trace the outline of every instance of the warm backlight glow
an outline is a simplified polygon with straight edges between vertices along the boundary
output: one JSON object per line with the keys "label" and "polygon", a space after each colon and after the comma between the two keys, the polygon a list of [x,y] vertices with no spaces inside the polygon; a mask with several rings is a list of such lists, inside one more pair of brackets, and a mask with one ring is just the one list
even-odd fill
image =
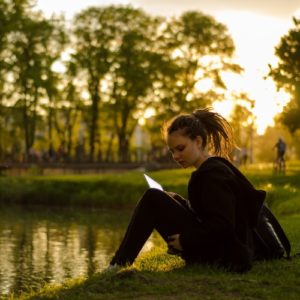
{"label": "warm backlight glow", "polygon": [[154,108],[150,107],[148,108],[147,108],[143,114],[139,119],[139,121],[138,121],[141,126],[145,125],[146,121],[146,119],[148,119],[155,115],[156,113]]}
{"label": "warm backlight glow", "polygon": [[[279,43],[281,37],[293,26],[292,21],[292,15],[289,21],[268,15],[259,14],[251,12],[236,10],[222,10],[213,14],[216,19],[228,27],[228,32],[232,37],[236,46],[235,57],[236,62],[244,68],[245,72],[241,75],[226,75],[225,78],[229,91],[235,91],[236,93],[245,92],[254,102],[254,106],[253,111],[256,117],[256,124],[258,129],[258,133],[263,133],[266,127],[273,124],[273,119],[275,115],[281,112],[283,107],[289,99],[287,94],[277,91],[274,83],[271,79],[265,80],[264,79],[268,73],[268,64],[276,65],[276,58],[274,54],[274,49]],[[71,1],[66,0],[62,1],[55,0],[51,1],[45,0],[37,0],[37,8],[42,9],[46,16],[50,16],[54,12],[59,13],[63,11],[68,19],[81,10],[92,5],[123,4],[128,4],[133,2],[130,0],[96,0],[72,1],[72,5],[70,5]],[[215,109],[225,115],[229,115],[233,105],[230,101],[225,101],[221,104],[217,103],[214,104]],[[197,88],[202,91],[211,88],[211,82],[203,80],[197,84]],[[58,72],[62,71],[62,66],[57,63],[52,67]],[[294,13],[294,16],[300,16],[300,9]],[[180,55],[180,51],[176,51],[173,56]],[[201,63],[205,65],[205,57]],[[197,74],[197,78],[201,78],[201,74]],[[270,6],[270,14],[272,10]]]}
{"label": "warm backlight glow", "polygon": [[226,100],[221,102],[218,101],[214,102],[212,106],[214,110],[223,116],[223,117],[228,118],[230,115],[232,111],[234,106],[234,102],[230,100]]}
{"label": "warm backlight glow", "polygon": [[[243,91],[247,93],[250,99],[255,101],[253,111],[256,117],[256,122],[258,133],[262,134],[268,125],[273,125],[273,119],[275,115],[281,112],[284,105],[288,102],[289,98],[286,93],[277,91],[274,82],[270,79],[265,80],[264,78],[268,73],[268,64],[276,64],[276,58],[273,51],[280,41],[280,37],[284,35],[293,24],[273,17],[246,12],[236,11],[224,11],[216,14],[217,19],[226,24],[235,43],[236,47],[236,60],[245,70],[242,75],[226,75],[225,80],[229,90],[239,91]],[[226,105],[233,106],[228,104],[224,104],[225,108]],[[228,109],[222,108],[223,111]]]}
{"label": "warm backlight glow", "polygon": [[130,2],[126,0],[69,0],[68,1],[62,0],[51,0],[53,1],[45,0],[37,0],[37,9],[42,9],[44,13],[49,18],[53,13],[57,14],[64,13],[67,19],[71,19],[75,14],[84,9],[91,6],[111,5],[114,4],[116,5],[121,4],[127,5]]}

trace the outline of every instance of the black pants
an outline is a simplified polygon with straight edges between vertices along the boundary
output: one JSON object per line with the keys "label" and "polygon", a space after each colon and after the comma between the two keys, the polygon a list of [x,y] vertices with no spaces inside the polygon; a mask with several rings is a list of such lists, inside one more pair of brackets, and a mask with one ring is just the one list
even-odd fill
{"label": "black pants", "polygon": [[111,262],[111,264],[116,264],[121,265],[132,264],[154,229],[156,229],[165,241],[167,241],[168,236],[179,233],[199,225],[196,215],[187,207],[165,192],[155,189],[148,189],[141,198],[136,207],[122,242]]}

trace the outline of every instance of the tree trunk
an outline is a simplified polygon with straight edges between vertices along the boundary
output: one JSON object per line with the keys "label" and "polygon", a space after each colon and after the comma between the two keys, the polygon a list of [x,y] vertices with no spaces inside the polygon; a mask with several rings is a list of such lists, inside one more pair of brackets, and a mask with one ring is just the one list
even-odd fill
{"label": "tree trunk", "polygon": [[113,131],[110,135],[110,140],[109,138],[108,146],[106,150],[105,158],[105,162],[109,162],[112,161],[112,148],[113,142],[115,135],[115,134]]}
{"label": "tree trunk", "polygon": [[94,92],[92,96],[91,116],[90,131],[89,148],[90,146],[89,157],[89,161],[92,162],[94,161],[95,147],[95,143],[98,130],[98,119],[99,107],[99,103],[100,99],[98,91],[98,84],[97,84],[94,89]]}
{"label": "tree trunk", "polygon": [[122,162],[128,162],[130,161],[129,156],[129,141],[127,137],[125,132],[122,130],[118,137],[119,137],[119,160]]}
{"label": "tree trunk", "polygon": [[27,96],[25,93],[24,99],[24,103],[22,108],[23,124],[24,135],[25,141],[24,139],[25,145],[25,158],[24,158],[26,162],[27,162],[29,158],[30,146],[29,129],[29,120],[27,112],[27,103],[26,96]]}
{"label": "tree trunk", "polygon": [[52,103],[52,99],[51,95],[48,95],[49,102],[48,117],[48,139],[49,145],[51,145],[53,141],[52,135],[53,121],[53,112]]}

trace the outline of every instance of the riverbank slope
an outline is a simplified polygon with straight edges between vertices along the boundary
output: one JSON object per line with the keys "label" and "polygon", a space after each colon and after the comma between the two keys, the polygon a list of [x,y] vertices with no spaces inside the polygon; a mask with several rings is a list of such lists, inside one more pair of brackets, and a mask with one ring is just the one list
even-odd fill
{"label": "riverbank slope", "polygon": [[[212,268],[201,266],[186,267],[181,259],[167,254],[165,245],[161,243],[157,248],[139,257],[133,267],[125,269],[115,273],[100,273],[88,278],[81,278],[69,281],[61,285],[47,285],[43,289],[20,295],[10,295],[8,299],[61,299],[68,300],[85,299],[89,300],[100,299],[215,299],[223,300],[232,299],[299,299],[300,289],[300,259],[284,260],[256,263],[251,271],[245,274],[235,274]],[[147,188],[141,172],[130,172],[125,175],[84,176],[56,177],[34,177],[19,179],[1,177],[1,185],[6,183],[6,190],[2,185],[0,199],[2,203],[17,203],[25,205],[34,199],[33,203],[41,205],[76,205],[101,207],[106,205],[114,207],[133,206],[140,194]],[[257,188],[265,189],[268,193],[267,202],[281,222],[291,241],[293,253],[300,252],[300,190],[299,186],[300,178],[300,163],[289,164],[287,173],[283,175],[273,174],[269,165],[256,165],[243,170]],[[151,172],[150,175],[168,189],[184,194],[190,171],[186,170],[170,170],[164,171]],[[14,197],[9,198],[9,183],[14,188],[21,189],[10,192]],[[93,197],[89,198],[90,193],[100,193],[104,198]],[[75,202],[73,198],[76,193],[81,194]],[[1,196],[4,189],[7,195]],[[67,200],[62,202],[65,194]],[[56,195],[56,199],[50,198]],[[52,193],[50,197],[47,192]]]}

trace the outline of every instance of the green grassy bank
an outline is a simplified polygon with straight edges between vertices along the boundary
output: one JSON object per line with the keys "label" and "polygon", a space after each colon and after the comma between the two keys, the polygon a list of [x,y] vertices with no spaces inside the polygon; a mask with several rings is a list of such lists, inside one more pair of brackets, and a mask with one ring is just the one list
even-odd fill
{"label": "green grassy bank", "polygon": [[[300,299],[300,258],[260,263],[256,263],[251,271],[245,274],[235,274],[212,268],[201,266],[186,267],[181,259],[167,254],[165,246],[162,242],[159,246],[144,255],[140,256],[132,268],[125,269],[115,273],[103,273],[97,274],[90,278],[80,278],[66,282],[62,285],[47,285],[42,290],[15,296],[11,294],[7,299],[63,299],[68,300],[85,299],[89,300],[100,299],[194,299]],[[75,205],[105,207],[132,206],[146,187],[142,174],[138,172],[132,172],[121,174],[89,176],[31,177],[17,178],[1,177],[0,182],[1,203],[21,203],[61,205]],[[267,201],[280,220],[290,239],[292,244],[293,253],[300,252],[300,163],[289,164],[286,175],[273,174],[270,165],[255,165],[243,170],[257,188],[265,189],[268,193]],[[157,180],[161,182],[166,189],[185,194],[190,171],[186,170],[169,170],[149,173]]]}
{"label": "green grassy bank", "polygon": [[[15,204],[27,205],[68,206],[74,206],[108,208],[113,208],[132,207],[137,201],[147,187],[142,172],[135,171],[113,174],[82,175],[38,176],[22,176],[18,177],[0,176],[0,205]],[[279,214],[289,214],[300,213],[300,204],[298,200],[300,195],[299,185],[300,179],[300,162],[289,163],[286,175],[277,175],[272,173],[271,165],[265,164],[248,166],[243,171],[257,188],[267,190],[268,194],[267,199],[268,204]],[[187,191],[186,187],[190,176],[191,170],[176,169],[151,172],[149,174],[163,185],[166,190],[173,191],[185,196]]]}
{"label": "green grassy bank", "polygon": [[[0,204],[43,205],[50,205],[96,207],[114,207],[119,208],[125,206],[132,206],[146,189],[147,185],[144,179],[142,172],[135,171],[125,172],[116,174],[78,175],[32,176],[21,176],[19,177],[5,176],[0,177]],[[175,170],[171,171],[162,171],[149,173],[163,183],[165,188],[185,194],[186,186],[190,172],[182,170]]]}
{"label": "green grassy bank", "polygon": [[[117,208],[124,207],[132,207],[147,188],[142,171],[125,172],[108,174],[78,175],[33,176],[21,176],[17,177],[9,176],[4,176],[0,177],[0,204],[42,205],[69,206],[100,207],[99,208],[113,207]],[[162,183],[165,189],[174,191],[186,195],[186,187],[191,170],[172,170],[170,171],[164,171],[150,172],[149,174]]]}

